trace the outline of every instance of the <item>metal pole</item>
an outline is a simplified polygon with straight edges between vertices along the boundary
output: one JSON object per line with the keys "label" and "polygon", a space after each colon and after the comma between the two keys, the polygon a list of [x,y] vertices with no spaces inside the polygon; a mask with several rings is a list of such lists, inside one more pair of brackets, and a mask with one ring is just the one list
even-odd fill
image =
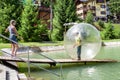
{"label": "metal pole", "polygon": [[30,60],[29,51],[29,47],[27,47],[28,53],[28,62],[27,60],[28,66],[28,77],[30,80]]}
{"label": "metal pole", "polygon": [[53,29],[53,15],[52,4],[52,0],[50,0],[50,29],[49,27],[50,31],[50,38],[51,40],[51,36]]}
{"label": "metal pole", "polygon": [[52,32],[52,28],[53,24],[52,25],[53,21],[53,15],[52,4],[52,0],[50,0],[50,29]]}
{"label": "metal pole", "polygon": [[64,80],[62,67],[62,64],[60,64],[60,69],[61,73],[60,76],[60,80]]}

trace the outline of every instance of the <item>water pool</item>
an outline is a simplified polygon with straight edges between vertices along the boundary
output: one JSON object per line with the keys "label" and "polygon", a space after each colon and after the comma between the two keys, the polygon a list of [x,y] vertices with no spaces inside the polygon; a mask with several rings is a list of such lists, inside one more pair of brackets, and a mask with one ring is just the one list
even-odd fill
{"label": "water pool", "polygon": [[[116,63],[90,63],[86,65],[80,63],[70,64],[63,64],[63,74],[64,80],[120,80],[120,68],[119,70],[120,66],[120,63],[118,62]],[[96,57],[94,58],[97,59],[112,59],[120,61],[120,46],[115,46],[117,47],[102,47],[100,51]],[[40,69],[32,69],[31,72],[31,76],[35,77],[36,79],[37,80],[59,80],[59,77],[56,76],[50,73],[44,71]],[[64,52],[66,51],[55,51],[53,52],[46,52],[42,53],[54,59],[58,58],[60,59],[67,58],[71,58]],[[60,73],[59,66],[58,64],[56,67],[50,68],[48,64],[44,65],[46,64],[37,64],[47,69],[51,70],[55,72]],[[30,57],[33,58],[44,58],[40,56],[41,55],[35,54],[30,54]],[[23,58],[23,56],[25,57],[28,55],[24,54],[26,55],[21,55]]]}

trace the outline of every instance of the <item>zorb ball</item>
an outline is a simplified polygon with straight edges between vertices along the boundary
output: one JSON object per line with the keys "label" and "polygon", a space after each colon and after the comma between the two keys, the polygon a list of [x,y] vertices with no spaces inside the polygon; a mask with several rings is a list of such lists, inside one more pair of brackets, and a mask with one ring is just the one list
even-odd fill
{"label": "zorb ball", "polygon": [[71,27],[66,33],[64,37],[64,43],[65,49],[68,55],[72,58],[76,59],[77,57],[77,47],[73,48],[75,47],[73,47],[75,43],[76,43],[75,38],[76,33],[79,33],[81,41],[81,59],[91,59],[95,57],[99,51],[101,47],[101,40],[99,31],[93,26],[91,24],[85,23],[79,23],[81,24],[77,24]]}

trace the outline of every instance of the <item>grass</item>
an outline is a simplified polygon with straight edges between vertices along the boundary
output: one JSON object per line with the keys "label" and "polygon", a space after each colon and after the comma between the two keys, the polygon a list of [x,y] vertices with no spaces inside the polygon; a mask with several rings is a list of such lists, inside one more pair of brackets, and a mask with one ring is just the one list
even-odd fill
{"label": "grass", "polygon": [[[120,33],[120,24],[112,24],[114,27],[115,31],[119,31]],[[105,26],[108,26],[108,23],[105,23]]]}
{"label": "grass", "polygon": [[[22,44],[24,46],[54,46],[63,45],[63,41],[59,41],[55,42],[29,42],[19,43]],[[11,47],[10,43],[0,43],[0,49],[5,48],[10,48]]]}
{"label": "grass", "polygon": [[[29,42],[19,43],[25,46],[54,46],[63,45],[63,41],[59,41],[55,42]],[[10,48],[11,46],[11,44],[9,43],[0,43],[0,49],[6,48]],[[2,54],[0,51],[0,56]]]}
{"label": "grass", "polygon": [[10,46],[10,43],[0,43],[0,49],[5,48],[10,48],[11,44]]}
{"label": "grass", "polygon": [[[65,43],[62,41],[59,41],[55,42],[29,42],[19,43],[25,46],[54,46],[63,45]],[[9,43],[0,43],[0,49],[5,48],[10,48],[11,46],[11,44]],[[104,42],[113,42],[120,41],[120,39],[114,39],[110,40],[101,40]]]}
{"label": "grass", "polygon": [[[10,43],[0,43],[0,49],[6,48],[10,48],[11,47]],[[0,55],[2,55],[2,52],[0,52]]]}
{"label": "grass", "polygon": [[120,42],[120,39],[113,39],[111,40],[101,40],[104,42]]}
{"label": "grass", "polygon": [[59,41],[55,42],[30,42],[20,43],[26,46],[54,46],[63,45],[63,41]]}

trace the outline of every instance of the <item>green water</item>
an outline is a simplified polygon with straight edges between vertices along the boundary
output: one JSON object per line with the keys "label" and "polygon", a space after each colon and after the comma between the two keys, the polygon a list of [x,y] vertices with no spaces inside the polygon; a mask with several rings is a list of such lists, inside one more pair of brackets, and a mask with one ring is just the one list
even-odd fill
{"label": "green water", "polygon": [[[118,62],[116,63],[90,63],[86,65],[78,63],[74,64],[63,64],[63,74],[64,80],[120,80],[120,63]],[[118,47],[102,47],[100,52],[99,52],[95,58],[98,59],[112,59],[120,61],[120,46],[116,46]],[[56,76],[50,73],[44,71],[40,69],[36,69],[38,70],[32,70],[31,72],[31,76],[35,77],[36,79],[37,80],[60,80],[59,77]],[[56,58],[69,58],[69,57],[64,51],[60,51],[58,52],[46,53],[42,53],[50,57],[55,59]],[[44,65],[45,64],[38,64],[41,66],[52,71],[57,72],[55,73],[60,73],[59,66],[58,64],[56,67],[50,68],[48,64]],[[37,54],[31,54],[30,57],[33,58],[44,58],[42,57]]]}

